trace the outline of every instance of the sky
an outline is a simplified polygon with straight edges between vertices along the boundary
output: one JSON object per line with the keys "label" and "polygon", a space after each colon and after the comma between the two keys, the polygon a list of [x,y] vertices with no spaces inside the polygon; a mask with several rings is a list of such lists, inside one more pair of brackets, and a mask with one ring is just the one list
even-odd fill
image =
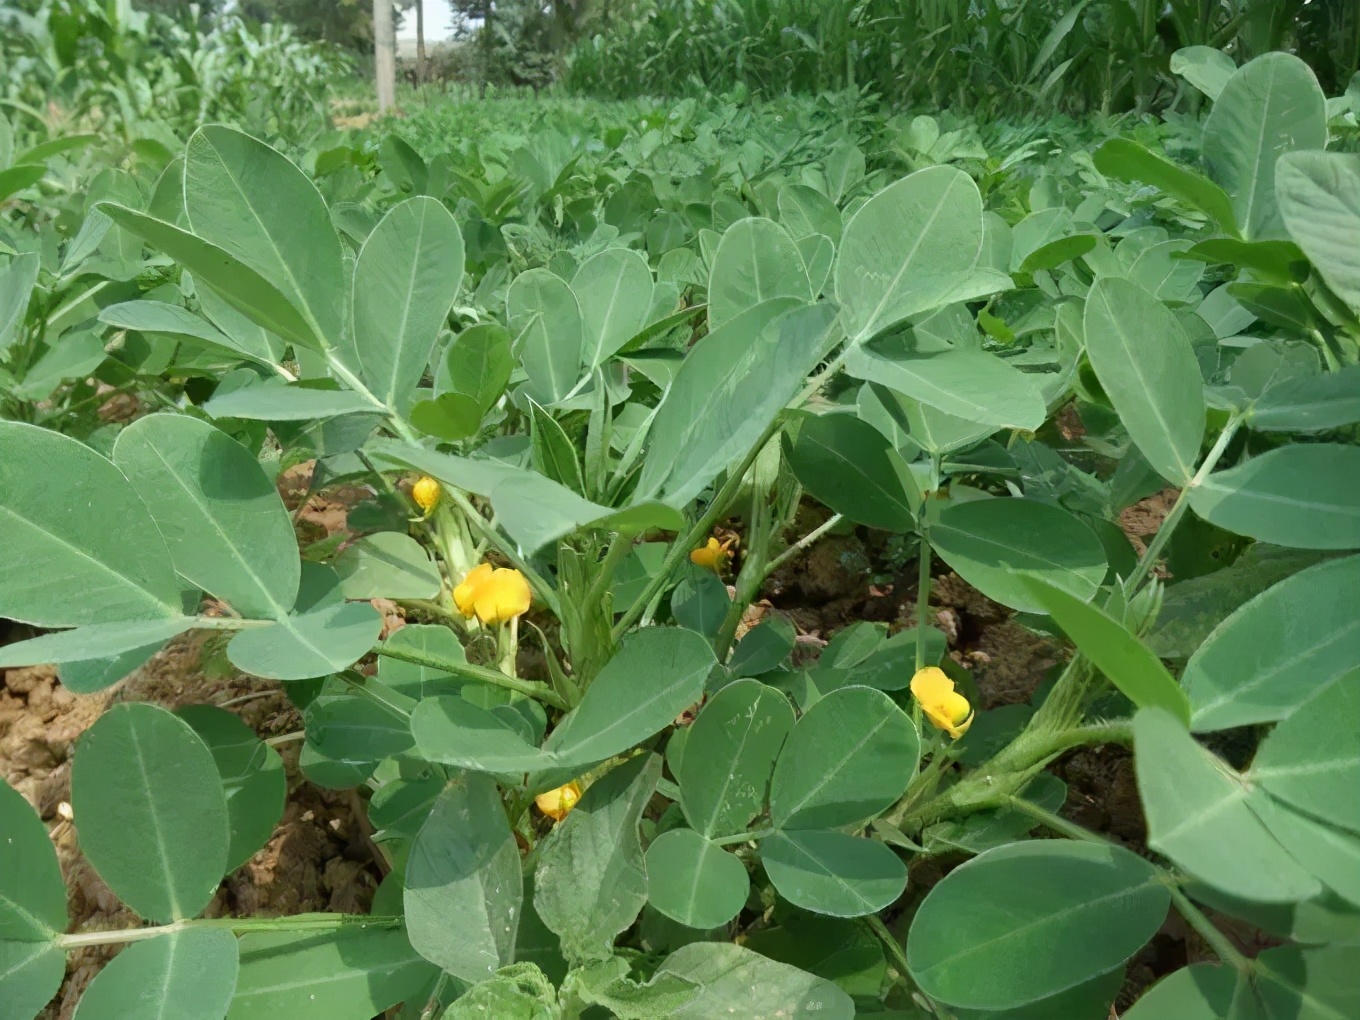
{"label": "sky", "polygon": [[[424,32],[427,45],[446,40],[452,33],[453,12],[447,0],[416,0],[424,8]],[[416,35],[416,16],[414,7],[402,13],[401,20],[397,27],[396,36],[397,40],[414,40]]]}

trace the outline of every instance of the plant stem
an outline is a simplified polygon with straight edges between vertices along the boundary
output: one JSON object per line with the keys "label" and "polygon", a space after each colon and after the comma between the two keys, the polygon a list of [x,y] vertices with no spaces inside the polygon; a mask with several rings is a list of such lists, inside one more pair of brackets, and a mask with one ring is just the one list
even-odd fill
{"label": "plant stem", "polygon": [[493,669],[464,661],[455,660],[411,649],[378,645],[371,650],[376,654],[502,687],[530,697],[557,708],[565,710],[568,706],[546,683],[515,678]]}
{"label": "plant stem", "polygon": [[276,748],[285,744],[305,739],[306,731],[296,731],[267,738],[263,741],[269,747]]}
{"label": "plant stem", "polygon": [[915,648],[915,670],[920,671],[924,665],[925,643],[925,633],[929,611],[928,606],[931,584],[931,548],[923,513],[921,517],[921,529],[918,561],[917,624]]}
{"label": "plant stem", "polygon": [[816,528],[778,555],[765,566],[762,580],[769,577],[781,567],[830,531],[843,520],[843,515],[836,513]]}
{"label": "plant stem", "polygon": [[866,923],[878,938],[891,958],[893,965],[903,980],[908,979],[910,972],[903,949],[882,920],[877,914],[870,914],[865,917]]}
{"label": "plant stem", "polygon": [[446,485],[443,492],[464,512],[467,522],[504,555],[525,577],[538,595],[556,617],[561,618],[561,609],[558,595],[542,576],[529,565],[509,543],[505,541],[490,527],[463,493]]}
{"label": "plant stem", "polygon": [[1170,877],[1167,882],[1173,903],[1185,919],[1208,944],[1224,963],[1240,971],[1245,971],[1251,968],[1252,964],[1184,893]]}
{"label": "plant stem", "polygon": [[226,928],[237,934],[266,931],[325,931],[348,927],[373,928],[397,928],[403,923],[400,917],[372,917],[364,915],[327,914],[315,913],[276,918],[227,918],[184,920],[164,925],[96,932],[60,935],[54,940],[56,946],[64,950],[71,950],[91,946],[121,944],[146,940],[194,928]]}
{"label": "plant stem", "polygon": [[1049,829],[1076,840],[1097,843],[1108,842],[1097,834],[1065,819],[1017,795],[1012,795],[1007,798],[1007,807],[1018,812],[1029,816]]}
{"label": "plant stem", "polygon": [[769,827],[756,830],[750,830],[737,834],[711,840],[716,846],[725,846],[743,843],[765,838],[773,834],[775,830]]}
{"label": "plant stem", "polygon": [[610,588],[613,577],[620,563],[632,549],[633,543],[631,536],[626,536],[622,533],[615,533],[604,557],[598,565],[598,573],[587,593],[586,606],[593,606],[601,602]]}
{"label": "plant stem", "polygon": [[1136,565],[1134,572],[1123,586],[1125,595],[1131,596],[1155,567],[1163,549],[1171,537],[1187,507],[1189,494],[1202,483],[1212,471],[1241,425],[1241,416],[1234,415],[1228,422],[1201,465],[1187,485],[1180,491],[1172,507]]}
{"label": "plant stem", "polygon": [[725,482],[695,524],[672,544],[660,568],[639,597],[613,628],[611,638],[616,643],[637,621],[653,598],[661,592],[674,570],[702,536],[708,533],[738,490],[744,477],[766,444],[782,425],[777,416],[767,427],[737,467],[730,472]]}

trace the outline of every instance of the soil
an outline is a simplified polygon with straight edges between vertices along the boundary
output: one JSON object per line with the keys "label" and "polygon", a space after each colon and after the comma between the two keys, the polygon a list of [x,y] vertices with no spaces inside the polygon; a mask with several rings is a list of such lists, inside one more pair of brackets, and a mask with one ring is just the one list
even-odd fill
{"label": "soil", "polygon": [[[11,669],[0,674],[0,776],[34,804],[51,831],[68,885],[72,932],[134,926],[138,920],[120,905],[80,855],[69,809],[70,756],[74,742],[110,703],[143,700],[171,708],[202,703],[227,706],[264,738],[299,731],[302,718],[275,683],[247,677],[230,670],[213,636],[200,633],[174,640],[145,666],[110,691],[76,696],[61,686],[51,668]],[[320,790],[305,780],[296,767],[299,742],[280,745],[288,772],[289,790],[285,814],[266,847],[224,881],[206,916],[273,916],[309,911],[365,912],[381,877],[357,793]],[[847,534],[827,536],[773,577],[747,624],[766,613],[782,613],[797,627],[800,655],[810,659],[837,630],[859,620],[881,621],[894,631],[916,624],[916,565],[881,533],[857,529]],[[950,657],[973,674],[981,710],[1025,702],[1065,654],[1057,641],[1029,630],[942,565],[935,564],[929,619],[948,635]],[[1063,816],[1143,854],[1148,853],[1129,751],[1112,745],[1071,753],[1051,768],[1070,788]],[[308,494],[309,464],[284,473],[279,484],[305,545],[345,530],[347,511],[363,490]],[[1124,1009],[1149,983],[1176,968],[1211,955],[1174,912],[1164,928],[1131,963],[1118,1007]],[[81,992],[112,952],[97,948],[72,954],[64,986],[41,1020],[70,1018]],[[1120,523],[1136,547],[1156,530],[1176,495],[1168,489],[1124,511]],[[915,894],[920,896],[956,862],[935,859],[912,871]],[[386,631],[402,625],[401,611],[388,602]],[[8,636],[0,624],[0,644],[29,635],[18,627]],[[1253,934],[1229,930],[1249,952]]]}

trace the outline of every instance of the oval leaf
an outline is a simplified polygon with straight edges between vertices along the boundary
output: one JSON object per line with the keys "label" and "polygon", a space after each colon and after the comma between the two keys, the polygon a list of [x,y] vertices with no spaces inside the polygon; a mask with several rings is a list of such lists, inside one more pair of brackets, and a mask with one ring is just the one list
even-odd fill
{"label": "oval leaf", "polygon": [[906,946],[907,964],[924,993],[956,1007],[996,1010],[1018,1007],[1072,988],[1123,964],[1162,926],[1171,898],[1156,868],[1120,846],[1047,840],[1012,844],[989,851],[955,869],[927,895],[913,919]]}
{"label": "oval leaf", "polygon": [[1273,449],[1225,471],[1212,473],[1188,495],[1191,508],[1202,518],[1226,530],[1277,545],[1305,549],[1360,549],[1360,447],[1331,444],[1302,444]]}
{"label": "oval leaf", "polygon": [[979,500],[947,506],[929,532],[931,545],[962,578],[996,601],[1026,613],[1044,611],[1012,571],[1036,577],[1083,602],[1090,602],[1108,570],[1104,548],[1098,537],[1076,517],[1053,505],[1021,498]]}
{"label": "oval leaf", "polygon": [[1132,281],[1116,277],[1103,277],[1091,289],[1086,302],[1084,329],[1090,363],[1136,446],[1154,469],[1170,482],[1183,485],[1193,476],[1205,427],[1205,408],[1200,371],[1188,338],[1178,319],[1162,302]]}
{"label": "oval leaf", "polygon": [[227,603],[244,616],[262,618],[285,617],[296,599],[300,576],[297,541],[291,519],[273,482],[249,450],[211,424],[183,415],[158,413],[138,420],[120,433],[112,457],[146,504],[168,546],[178,574]]}
{"label": "oval leaf", "polygon": [[788,446],[788,458],[791,469],[806,490],[831,509],[858,523],[895,532],[907,532],[915,526],[914,508],[921,500],[919,490],[904,461],[883,435],[871,425],[852,414],[832,413],[803,419],[799,428],[797,440]]}
{"label": "oval leaf", "polygon": [[79,739],[72,774],[72,802],[81,848],[92,865],[119,898],[146,919],[164,923],[194,917],[209,903],[226,869],[229,840],[228,814],[220,776],[209,749],[185,722],[169,712],[150,705],[128,703],[112,707]]}
{"label": "oval leaf", "polygon": [[6,539],[0,543],[0,616],[44,627],[181,617],[179,588],[165,543],[141,499],[119,470],[84,444],[54,432],[17,422],[0,422],[0,517]]}
{"label": "oval leaf", "polygon": [[899,898],[907,885],[907,868],[894,851],[883,843],[838,832],[795,831],[778,833],[761,841],[760,855],[771,882],[780,895],[796,906],[821,914],[839,917],[857,917],[875,913],[887,907]]}
{"label": "oval leaf", "polygon": [[681,828],[665,832],[648,848],[646,856],[647,901],[661,913],[687,927],[704,930],[716,928],[728,923],[742,910],[750,891],[749,876],[739,860],[693,830]]}
{"label": "oval leaf", "polygon": [[159,1020],[171,1016],[179,1020],[221,1020],[230,1005],[236,984],[239,964],[236,937],[228,930],[217,928],[198,928],[177,931],[133,944],[122,951],[99,972],[83,994],[74,1014],[75,1020]]}
{"label": "oval leaf", "polygon": [[902,794],[919,761],[919,738],[910,720],[885,693],[868,687],[844,687],[817,701],[792,729],[779,756],[771,782],[770,815],[773,826],[786,829],[835,828],[863,821],[885,809]]}
{"label": "oval leaf", "polygon": [[729,835],[743,831],[750,820],[763,809],[774,764],[785,739],[794,724],[793,710],[785,694],[755,680],[739,680],[721,689],[703,708],[687,733],[686,748],[694,753],[685,755],[677,775],[685,817],[700,834],[709,837]]}

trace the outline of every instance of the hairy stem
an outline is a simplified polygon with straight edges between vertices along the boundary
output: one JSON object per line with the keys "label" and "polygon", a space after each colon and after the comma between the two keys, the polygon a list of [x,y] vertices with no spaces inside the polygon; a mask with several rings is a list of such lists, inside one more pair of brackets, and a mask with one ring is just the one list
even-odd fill
{"label": "hairy stem", "polygon": [[120,944],[146,940],[194,928],[225,928],[238,935],[252,932],[303,931],[329,931],[347,927],[374,928],[397,928],[403,923],[400,917],[375,917],[364,915],[326,914],[316,913],[274,918],[227,918],[184,920],[164,925],[106,931],[59,935],[54,941],[58,948],[69,950],[92,946]]}
{"label": "hairy stem", "polygon": [[511,677],[499,671],[464,661],[456,660],[411,649],[379,645],[371,650],[376,654],[502,687],[530,697],[557,708],[565,710],[568,706],[547,684]]}

